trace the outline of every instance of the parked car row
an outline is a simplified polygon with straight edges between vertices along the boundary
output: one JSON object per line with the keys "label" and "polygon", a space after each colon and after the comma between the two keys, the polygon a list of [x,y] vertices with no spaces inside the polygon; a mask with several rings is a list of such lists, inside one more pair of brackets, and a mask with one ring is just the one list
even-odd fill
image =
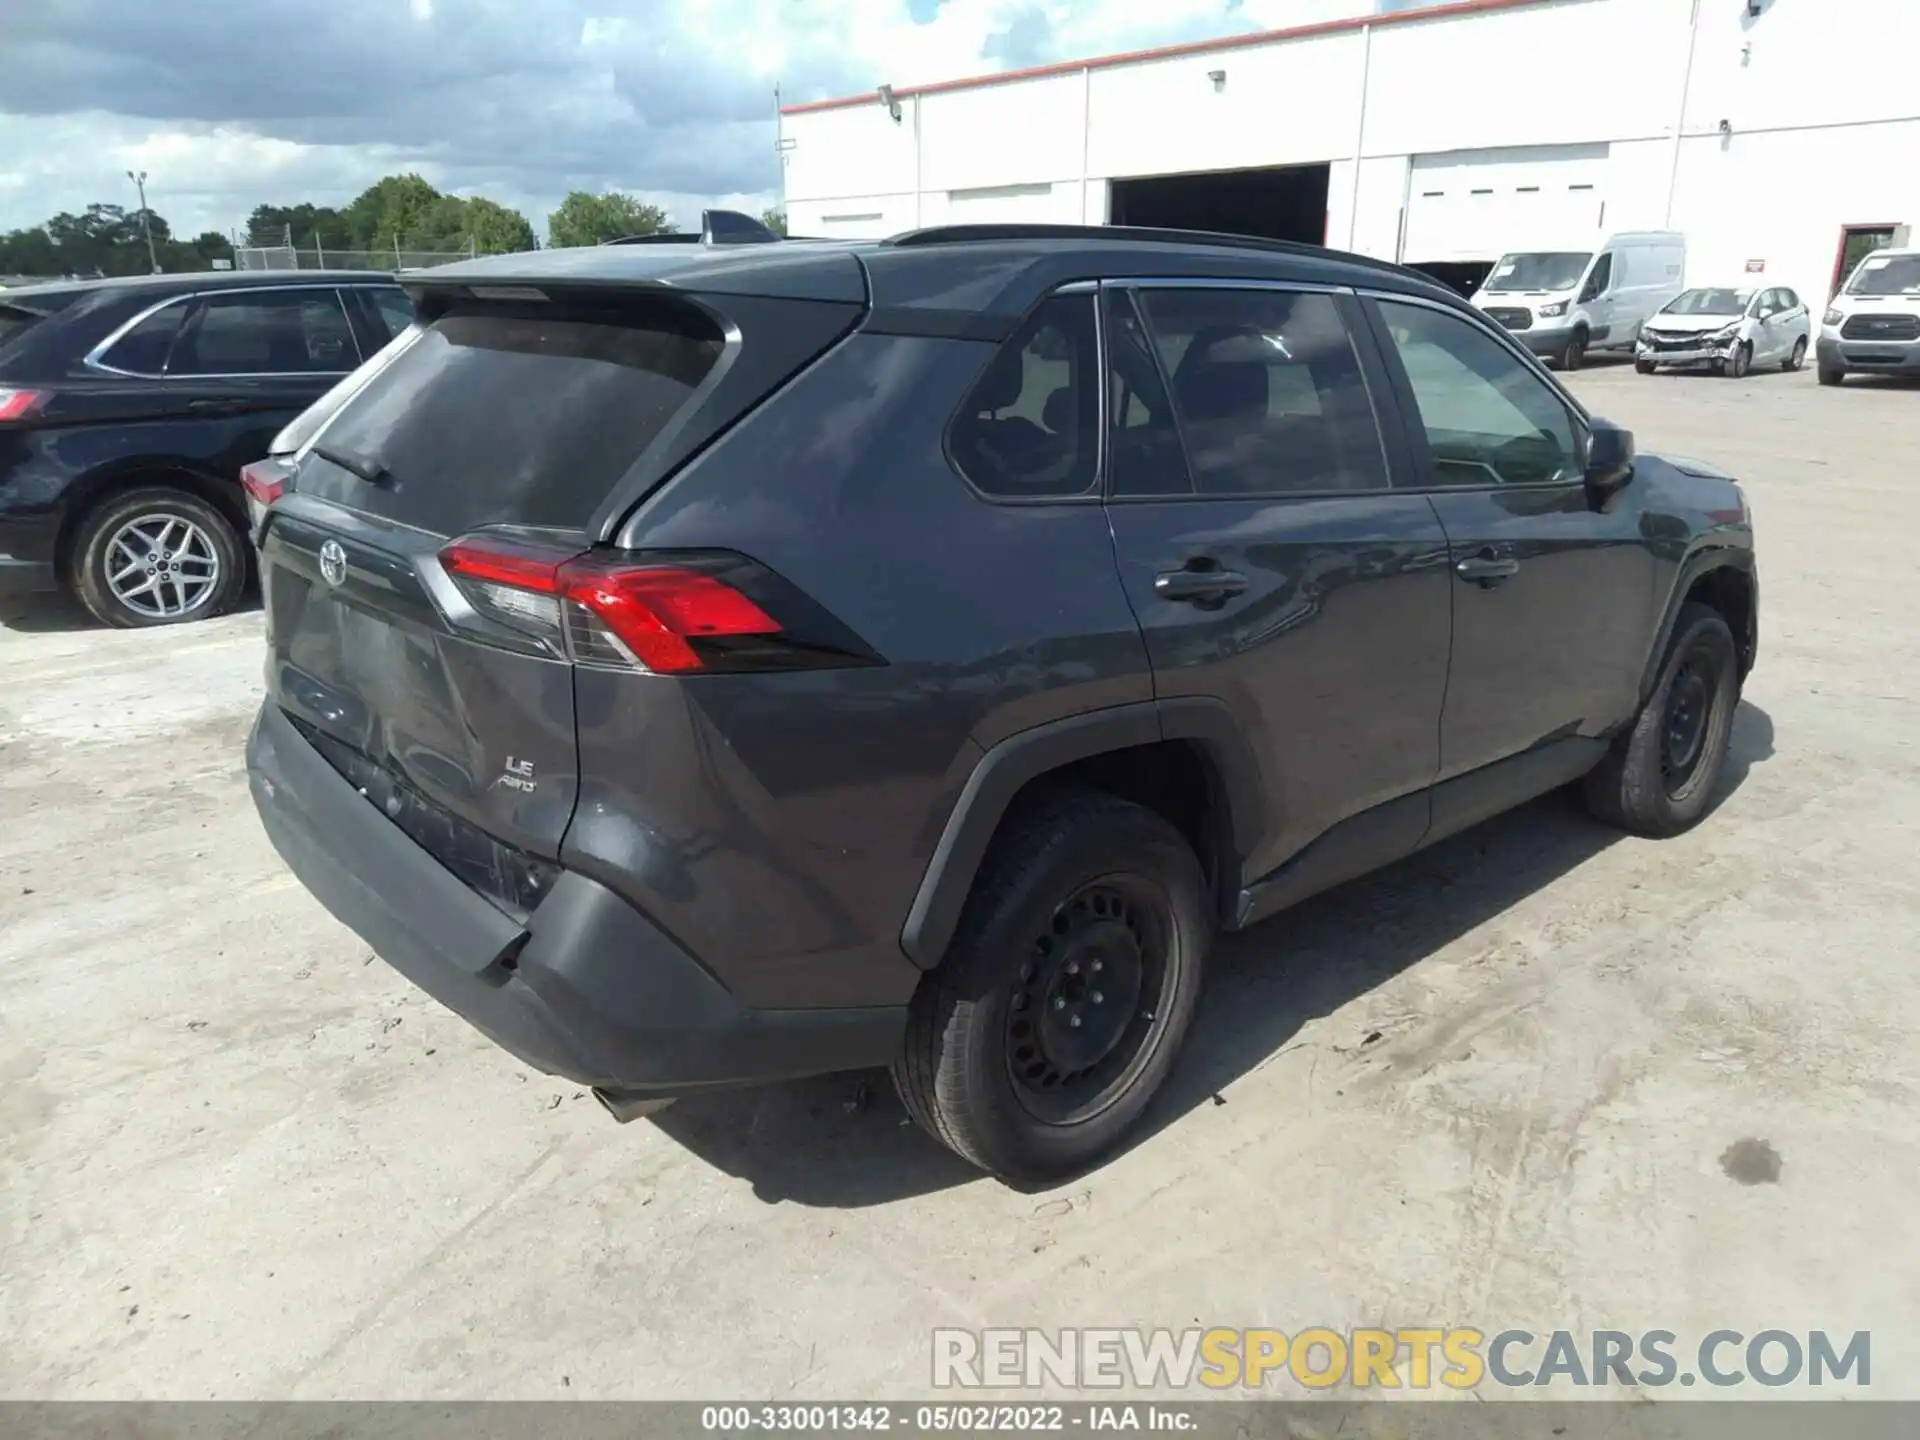
{"label": "parked car row", "polygon": [[68,589],[104,624],[133,628],[199,619],[228,610],[244,591],[252,568],[248,513],[240,482],[242,467],[266,455],[273,437],[412,323],[413,305],[391,275],[316,271],[272,275],[219,273],[38,285],[0,294],[0,595]]}
{"label": "parked car row", "polygon": [[1793,288],[1752,283],[1687,287],[1685,237],[1673,231],[1617,234],[1595,248],[1516,252],[1501,257],[1472,295],[1472,303],[1550,366],[1577,370],[1589,354],[1610,351],[1631,354],[1642,375],[1662,369],[1702,369],[1737,378],[1763,366],[1798,371],[1813,351],[1821,385],[1839,385],[1849,373],[1920,374],[1920,248],[1879,249],[1863,258],[1823,314],[1816,341],[1812,310]]}

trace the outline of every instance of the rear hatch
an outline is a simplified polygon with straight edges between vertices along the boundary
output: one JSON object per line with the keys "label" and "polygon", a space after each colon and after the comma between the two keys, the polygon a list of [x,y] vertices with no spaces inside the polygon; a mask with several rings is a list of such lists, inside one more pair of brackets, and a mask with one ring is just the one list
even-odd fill
{"label": "rear hatch", "polygon": [[[295,483],[272,504],[259,534],[267,620],[269,694],[335,767],[441,862],[509,912],[525,914],[550,882],[578,789],[572,663],[632,659],[598,615],[633,598],[611,593],[605,536],[650,486],[845,333],[862,312],[859,302],[679,293],[651,283],[614,290],[520,285],[460,286],[422,282],[422,323],[322,428],[300,460]],[[864,296],[863,272],[847,256],[855,295]]]}

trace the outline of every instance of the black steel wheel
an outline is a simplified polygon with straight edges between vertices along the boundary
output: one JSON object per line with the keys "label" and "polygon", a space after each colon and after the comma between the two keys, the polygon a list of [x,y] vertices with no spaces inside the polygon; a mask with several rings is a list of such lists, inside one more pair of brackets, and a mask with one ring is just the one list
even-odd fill
{"label": "black steel wheel", "polygon": [[1099,1114],[1124,1092],[1144,1063],[1178,977],[1179,954],[1167,895],[1140,876],[1119,874],[1095,879],[1060,906],[1034,940],[1017,978],[1008,1015],[1007,1051],[1011,1077],[1021,1104],[1037,1118],[1055,1124],[1073,1124]]}
{"label": "black steel wheel", "polygon": [[1114,1152],[1169,1074],[1191,1020],[1213,931],[1212,899],[1194,851],[1177,829],[1153,810],[1101,792],[1066,791],[1025,801],[1005,822],[980,870],[954,940],[913,1000],[904,1052],[894,1069],[894,1081],[911,1116],[937,1139],[981,1168],[1010,1179],[1041,1182],[1080,1172]]}
{"label": "black steel wheel", "polygon": [[1670,836],[1691,827],[1705,812],[1726,759],[1741,682],[1737,647],[1725,618],[1705,605],[1691,602],[1682,608],[1659,680],[1630,728],[1621,734],[1585,783],[1588,802],[1596,816],[1631,832],[1654,837]]}

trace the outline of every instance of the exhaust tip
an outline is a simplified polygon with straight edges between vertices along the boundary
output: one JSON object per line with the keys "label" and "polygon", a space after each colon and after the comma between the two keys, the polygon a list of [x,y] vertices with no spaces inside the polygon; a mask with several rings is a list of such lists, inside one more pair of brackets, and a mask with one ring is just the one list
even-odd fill
{"label": "exhaust tip", "polygon": [[592,1091],[595,1098],[616,1121],[623,1124],[661,1111],[673,1103],[673,1097],[661,1097],[596,1087]]}

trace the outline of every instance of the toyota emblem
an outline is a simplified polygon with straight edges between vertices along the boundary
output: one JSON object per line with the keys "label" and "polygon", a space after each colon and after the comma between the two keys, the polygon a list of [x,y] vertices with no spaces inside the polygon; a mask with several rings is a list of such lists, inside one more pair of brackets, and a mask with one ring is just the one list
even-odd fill
{"label": "toyota emblem", "polygon": [[344,582],[347,572],[347,557],[344,548],[338,541],[330,539],[323,543],[318,553],[320,574],[329,586],[338,587]]}

